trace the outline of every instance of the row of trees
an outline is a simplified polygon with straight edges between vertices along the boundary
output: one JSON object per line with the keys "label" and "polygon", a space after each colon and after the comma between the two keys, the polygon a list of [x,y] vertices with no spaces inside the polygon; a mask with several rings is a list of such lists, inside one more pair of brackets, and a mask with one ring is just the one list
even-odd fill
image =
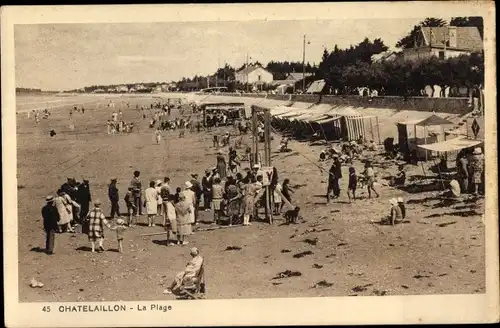
{"label": "row of trees", "polygon": [[[342,50],[336,44],[332,52],[325,49],[315,77],[324,79],[329,89],[344,94],[357,93],[357,87],[366,87],[383,91],[386,95],[420,95],[421,90],[427,85],[438,85],[442,87],[465,87],[469,88],[483,83],[484,75],[484,61],[483,54],[462,55],[458,57],[444,60],[434,57],[416,61],[405,61],[400,57],[393,60],[372,63],[372,56],[387,51],[388,48],[381,39],[370,40],[366,37],[361,43]],[[408,35],[397,42],[396,46],[400,48],[413,47],[414,41],[421,26],[446,26],[446,21],[438,18],[427,18],[412,29]],[[456,17],[451,20],[450,25],[457,26],[476,26],[483,34],[482,17]]]}
{"label": "row of trees", "polygon": [[438,84],[443,90],[447,87],[454,88],[465,87],[469,88],[483,84],[484,70],[484,63],[482,54],[463,55],[444,60],[433,57],[417,61],[389,61],[371,64],[360,61],[343,68],[340,72],[327,76],[326,81],[329,86],[341,94],[356,94],[359,87],[366,87],[380,91],[385,95],[412,96],[419,96],[424,88],[428,85],[432,87]]}

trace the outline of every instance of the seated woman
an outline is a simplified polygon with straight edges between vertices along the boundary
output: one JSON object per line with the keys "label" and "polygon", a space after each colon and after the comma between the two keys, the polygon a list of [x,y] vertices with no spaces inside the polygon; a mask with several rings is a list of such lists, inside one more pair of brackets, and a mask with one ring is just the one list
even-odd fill
{"label": "seated woman", "polygon": [[197,283],[202,277],[198,277],[203,264],[203,258],[199,255],[199,251],[196,247],[192,247],[190,251],[192,258],[187,264],[185,269],[177,274],[174,279],[170,287],[165,290],[164,293],[167,294],[181,295],[184,286],[190,286]]}
{"label": "seated woman", "polygon": [[449,190],[445,191],[443,195],[444,197],[453,198],[459,198],[461,194],[461,192],[460,185],[456,179],[452,179],[449,184]]}
{"label": "seated woman", "polygon": [[398,171],[395,176],[392,176],[390,180],[390,186],[396,187],[397,186],[404,186],[405,184],[406,176],[406,172],[404,171],[404,167],[405,166],[401,165],[398,167]]}

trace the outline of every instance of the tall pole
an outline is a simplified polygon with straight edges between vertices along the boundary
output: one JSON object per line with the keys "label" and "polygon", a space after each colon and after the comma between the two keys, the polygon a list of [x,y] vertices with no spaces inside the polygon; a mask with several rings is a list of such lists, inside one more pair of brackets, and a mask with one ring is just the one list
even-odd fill
{"label": "tall pole", "polygon": [[303,81],[302,92],[305,93],[305,55],[306,39],[306,35],[304,35],[303,38]]}
{"label": "tall pole", "polygon": [[249,85],[248,86],[249,81],[248,80],[249,76],[248,71],[249,73],[248,67],[248,63],[249,57],[247,52],[246,59],[246,64],[245,68],[246,72],[246,82],[247,86],[246,88],[248,93],[248,89]]}
{"label": "tall pole", "polygon": [[220,68],[220,58],[218,58],[218,68],[216,73],[215,76],[216,81],[215,82],[217,88],[218,86],[218,74],[217,74]]}

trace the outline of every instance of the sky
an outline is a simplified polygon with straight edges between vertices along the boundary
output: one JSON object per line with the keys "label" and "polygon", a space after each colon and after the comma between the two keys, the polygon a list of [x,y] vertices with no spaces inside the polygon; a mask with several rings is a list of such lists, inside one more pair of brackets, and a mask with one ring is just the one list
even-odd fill
{"label": "sky", "polygon": [[357,44],[367,37],[371,40],[381,38],[392,50],[397,41],[404,36],[422,19],[412,18],[408,19],[312,20],[272,21],[135,23],[83,24],[54,24],[16,25],[14,30],[16,87],[36,88],[58,91],[80,88],[85,86],[147,82],[169,82],[196,75],[210,75],[226,63],[237,68],[244,64],[246,55],[250,57],[250,62],[258,61],[265,65],[270,61],[302,61],[303,34],[307,35],[306,62],[319,64],[324,48],[332,49],[335,44],[342,48]]}

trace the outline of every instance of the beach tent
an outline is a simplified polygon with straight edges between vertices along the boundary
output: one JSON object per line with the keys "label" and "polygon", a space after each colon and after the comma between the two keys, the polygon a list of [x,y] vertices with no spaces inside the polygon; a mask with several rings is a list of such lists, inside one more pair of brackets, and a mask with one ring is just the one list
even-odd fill
{"label": "beach tent", "polygon": [[444,141],[446,140],[445,129],[453,127],[454,123],[446,119],[440,117],[432,113],[428,118],[399,122],[397,123],[398,131],[398,136],[399,150],[403,153],[407,153],[415,151],[418,158],[427,158],[428,154],[425,149],[417,146],[423,144],[434,143]]}
{"label": "beach tent", "polygon": [[484,142],[481,140],[466,139],[465,137],[459,137],[447,140],[439,142],[428,144],[418,145],[418,147],[423,149],[440,153],[449,152],[454,152],[462,150],[462,149],[475,147],[482,144]]}
{"label": "beach tent", "polygon": [[317,80],[313,82],[312,82],[308,89],[307,89],[306,93],[311,94],[315,94],[322,93],[326,85],[326,82],[323,80]]}

